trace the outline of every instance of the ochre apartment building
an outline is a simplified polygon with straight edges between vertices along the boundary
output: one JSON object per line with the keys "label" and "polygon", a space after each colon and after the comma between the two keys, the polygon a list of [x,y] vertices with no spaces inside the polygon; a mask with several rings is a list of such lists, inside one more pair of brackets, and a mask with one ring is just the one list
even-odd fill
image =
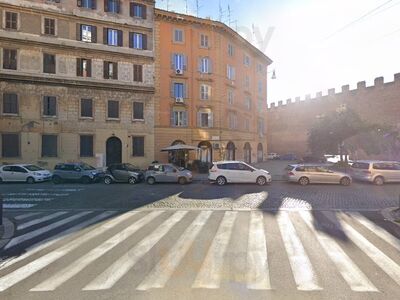
{"label": "ochre apartment building", "polygon": [[[243,160],[252,163],[263,160],[267,151],[266,128],[267,98],[267,68],[272,62],[269,58],[225,24],[216,21],[155,9],[155,17],[156,81],[155,130],[155,156],[157,160],[164,161],[169,160],[181,164],[184,159],[188,162],[196,159],[206,162],[227,159]],[[184,144],[199,147],[201,151],[168,153],[160,152],[160,149],[177,144]]]}

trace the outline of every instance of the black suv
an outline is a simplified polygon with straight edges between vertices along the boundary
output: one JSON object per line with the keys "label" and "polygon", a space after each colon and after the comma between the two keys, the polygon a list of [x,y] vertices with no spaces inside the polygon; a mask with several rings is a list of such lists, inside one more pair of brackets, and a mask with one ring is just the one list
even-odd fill
{"label": "black suv", "polygon": [[114,182],[121,182],[133,184],[140,182],[144,179],[144,175],[140,168],[128,163],[123,163],[119,164],[114,164],[109,166],[104,176],[104,184],[110,184]]}

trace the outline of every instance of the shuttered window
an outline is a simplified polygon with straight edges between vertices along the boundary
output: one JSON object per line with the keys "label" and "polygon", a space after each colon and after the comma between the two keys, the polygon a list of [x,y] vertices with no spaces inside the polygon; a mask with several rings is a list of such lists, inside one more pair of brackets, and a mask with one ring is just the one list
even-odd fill
{"label": "shuttered window", "polygon": [[81,99],[81,117],[88,118],[92,118],[93,116],[93,100],[91,99]]}
{"label": "shuttered window", "polygon": [[114,62],[104,61],[104,79],[118,79],[118,63]]}
{"label": "shuttered window", "polygon": [[13,12],[5,12],[5,27],[6,29],[10,29],[17,30],[18,26],[18,14]]}
{"label": "shuttered window", "polygon": [[97,4],[96,2],[98,1],[94,0],[77,0],[77,6],[80,7],[92,9],[96,9],[96,4]]}
{"label": "shuttered window", "polygon": [[133,2],[131,2],[130,5],[130,16],[132,17],[146,19],[147,17],[147,9],[146,5],[141,4]]}
{"label": "shuttered window", "polygon": [[119,13],[120,11],[120,0],[104,0],[104,11],[106,12]]}
{"label": "shuttered window", "polygon": [[92,25],[80,24],[79,23],[75,26],[77,26],[77,40],[80,41],[91,43],[96,43],[97,41],[97,27]]}
{"label": "shuttered window", "polygon": [[7,69],[16,70],[17,68],[17,50],[13,49],[3,49],[3,69]]}
{"label": "shuttered window", "polygon": [[135,63],[134,68],[134,81],[137,82],[143,82],[143,66],[141,65],[136,65]]}
{"label": "shuttered window", "polygon": [[93,157],[93,135],[81,135],[80,138],[80,157]]}
{"label": "shuttered window", "polygon": [[45,18],[44,19],[44,34],[49,35],[55,35],[56,33],[56,23],[55,19]]}
{"label": "shuttered window", "polygon": [[103,34],[104,44],[114,46],[118,46],[122,47],[123,45],[123,32],[120,30],[118,30],[110,28],[104,28]]}
{"label": "shuttered window", "polygon": [[138,120],[144,120],[144,103],[142,102],[134,102],[133,105],[133,119]]}
{"label": "shuttered window", "polygon": [[44,157],[57,157],[58,153],[58,141],[57,143],[58,138],[57,135],[42,135],[42,149],[41,156]]}
{"label": "shuttered window", "polygon": [[108,118],[114,119],[118,119],[119,117],[119,102],[114,100],[109,100],[108,103]]}
{"label": "shuttered window", "polygon": [[19,157],[20,155],[20,138],[19,134],[3,134],[1,135],[2,153],[2,157],[11,157],[9,158],[15,157]]}
{"label": "shuttered window", "polygon": [[4,93],[3,96],[3,113],[6,114],[13,114],[17,115],[19,113],[18,100],[18,96],[15,94],[8,93]]}
{"label": "shuttered window", "polygon": [[91,77],[91,59],[77,58],[77,76],[80,77]]}
{"label": "shuttered window", "polygon": [[136,157],[143,157],[144,155],[144,137],[134,137],[132,138],[133,144],[133,150],[132,155]]}
{"label": "shuttered window", "polygon": [[44,53],[43,56],[43,71],[44,73],[48,73],[55,74],[56,72],[56,59],[55,55],[51,54]]}
{"label": "shuttered window", "polygon": [[56,97],[52,96],[44,96],[43,99],[43,116],[56,116],[57,114],[57,104]]}
{"label": "shuttered window", "polygon": [[130,32],[129,37],[129,47],[135,49],[142,50],[146,50],[148,49],[147,42],[147,35],[145,34],[133,32]]}

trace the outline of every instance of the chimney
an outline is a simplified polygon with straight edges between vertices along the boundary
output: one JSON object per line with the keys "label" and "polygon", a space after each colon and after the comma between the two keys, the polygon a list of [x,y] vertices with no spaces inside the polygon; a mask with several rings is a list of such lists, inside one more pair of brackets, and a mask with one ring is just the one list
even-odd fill
{"label": "chimney", "polygon": [[281,100],[282,101],[278,101],[278,106],[283,106],[283,101]]}
{"label": "chimney", "polygon": [[400,73],[396,73],[394,76],[394,80],[396,81],[400,81]]}
{"label": "chimney", "polygon": [[311,94],[307,94],[305,97],[306,101],[307,100],[311,99]]}
{"label": "chimney", "polygon": [[357,85],[357,89],[361,89],[366,88],[366,82],[364,81],[360,81],[362,82],[358,82]]}
{"label": "chimney", "polygon": [[335,88],[331,88],[333,89],[328,89],[328,95],[335,95]]}
{"label": "chimney", "polygon": [[350,88],[350,86],[348,85],[343,85],[342,88],[342,93],[349,92]]}
{"label": "chimney", "polygon": [[292,103],[292,99],[290,98],[286,100],[286,104],[288,105]]}
{"label": "chimney", "polygon": [[384,83],[384,77],[377,77],[379,78],[375,78],[374,83],[375,86],[382,86]]}
{"label": "chimney", "polygon": [[275,108],[276,107],[276,103],[274,102],[270,104],[270,108]]}
{"label": "chimney", "polygon": [[296,104],[298,102],[300,102],[301,98],[300,97],[296,97],[295,100]]}
{"label": "chimney", "polygon": [[317,92],[316,94],[316,98],[321,98],[323,93],[321,92]]}

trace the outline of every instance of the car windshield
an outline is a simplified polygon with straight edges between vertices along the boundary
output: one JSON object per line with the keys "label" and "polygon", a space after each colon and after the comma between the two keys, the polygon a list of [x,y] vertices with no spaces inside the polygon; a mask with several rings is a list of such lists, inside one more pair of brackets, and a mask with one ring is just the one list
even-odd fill
{"label": "car windshield", "polygon": [[82,164],[81,167],[83,170],[95,170],[95,168],[87,164]]}
{"label": "car windshield", "polygon": [[25,165],[27,166],[23,166],[30,171],[43,171],[44,169],[35,165]]}
{"label": "car windshield", "polygon": [[137,171],[141,169],[131,164],[127,164],[125,165],[127,170],[130,171]]}

